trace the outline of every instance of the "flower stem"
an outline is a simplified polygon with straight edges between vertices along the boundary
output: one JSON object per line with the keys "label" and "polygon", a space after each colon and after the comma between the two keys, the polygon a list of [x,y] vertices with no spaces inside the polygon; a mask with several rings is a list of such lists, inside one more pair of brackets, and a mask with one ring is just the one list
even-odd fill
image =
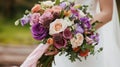
{"label": "flower stem", "polygon": [[37,67],[52,67],[52,63],[54,59],[54,55],[52,56],[47,56],[43,55],[38,61]]}

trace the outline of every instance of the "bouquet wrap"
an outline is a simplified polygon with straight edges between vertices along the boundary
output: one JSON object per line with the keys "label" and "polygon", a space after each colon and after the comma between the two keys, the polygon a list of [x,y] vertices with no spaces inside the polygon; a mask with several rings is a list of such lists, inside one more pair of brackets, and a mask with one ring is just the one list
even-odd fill
{"label": "bouquet wrap", "polygon": [[42,56],[48,48],[50,46],[48,44],[42,45],[44,44],[39,44],[41,45],[38,45],[36,49],[29,55],[20,67],[36,67],[38,59],[42,57]]}

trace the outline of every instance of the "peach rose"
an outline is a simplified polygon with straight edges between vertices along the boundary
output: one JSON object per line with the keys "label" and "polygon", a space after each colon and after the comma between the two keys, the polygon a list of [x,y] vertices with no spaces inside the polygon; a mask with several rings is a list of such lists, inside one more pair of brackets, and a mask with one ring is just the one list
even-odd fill
{"label": "peach rose", "polygon": [[47,43],[50,45],[52,45],[54,41],[53,38],[48,38]]}
{"label": "peach rose", "polygon": [[34,13],[37,12],[41,10],[41,8],[40,4],[36,4],[31,10],[33,14]]}
{"label": "peach rose", "polygon": [[49,34],[51,35],[59,33],[65,30],[67,27],[68,26],[65,20],[63,19],[56,19],[55,21],[50,24]]}
{"label": "peach rose", "polygon": [[[84,38],[82,34],[81,33],[77,33],[74,38],[73,38],[70,40],[72,45],[72,48],[77,48],[77,47],[82,45],[83,43]],[[76,37],[76,38],[75,39],[75,37]]]}

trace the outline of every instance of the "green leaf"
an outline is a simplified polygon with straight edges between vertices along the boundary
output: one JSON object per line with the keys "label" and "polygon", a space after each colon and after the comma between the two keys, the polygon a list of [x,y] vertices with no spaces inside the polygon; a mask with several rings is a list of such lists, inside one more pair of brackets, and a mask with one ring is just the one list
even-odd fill
{"label": "green leaf", "polygon": [[25,10],[25,14],[29,14],[31,12],[29,10]]}
{"label": "green leaf", "polygon": [[87,13],[88,17],[93,18],[93,16],[89,13]]}
{"label": "green leaf", "polygon": [[54,55],[52,56],[47,56],[43,55],[38,61],[37,67],[52,67],[52,63],[54,60]]}
{"label": "green leaf", "polygon": [[20,22],[19,18],[18,20],[15,21],[15,26],[18,26]]}
{"label": "green leaf", "polygon": [[79,57],[75,57],[81,62],[82,62],[82,59]]}
{"label": "green leaf", "polygon": [[101,51],[104,49],[101,47],[100,50]]}
{"label": "green leaf", "polygon": [[99,23],[103,23],[102,22],[96,21],[91,25],[94,26]]}
{"label": "green leaf", "polygon": [[62,10],[60,14],[60,18],[63,18],[64,14],[64,10]]}
{"label": "green leaf", "polygon": [[103,47],[99,48],[98,52],[100,52],[104,49],[102,48]]}
{"label": "green leaf", "polygon": [[60,4],[60,0],[56,0],[55,3],[55,5],[59,5]]}
{"label": "green leaf", "polygon": [[79,9],[82,10],[83,8],[84,7],[80,6]]}

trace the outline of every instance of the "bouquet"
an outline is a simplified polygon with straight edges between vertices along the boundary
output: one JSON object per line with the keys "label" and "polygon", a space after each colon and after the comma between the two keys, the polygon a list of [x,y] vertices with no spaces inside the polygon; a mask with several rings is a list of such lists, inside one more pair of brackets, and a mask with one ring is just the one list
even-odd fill
{"label": "bouquet", "polygon": [[[40,2],[34,6],[31,10],[32,11],[26,11],[24,16],[16,21],[15,24],[18,25],[19,21],[23,27],[26,24],[30,24],[30,28],[33,38],[39,41],[44,44],[46,44],[46,42],[49,46],[47,49],[47,51],[55,51],[57,55],[58,52],[60,54],[58,55],[66,54],[66,56],[68,56],[71,61],[71,62],[75,62],[77,59],[81,61],[82,61],[81,58],[88,58],[86,57],[92,54],[93,56],[96,52],[95,51],[95,47],[99,42],[99,34],[96,32],[95,27],[96,23],[98,23],[98,21],[97,21],[92,24],[91,25],[92,15],[91,16],[89,12],[87,12],[87,7],[89,6],[85,5],[76,4],[73,2],[67,1],[63,1],[57,0],[53,2],[51,1],[46,1]],[[51,67],[51,65],[54,60],[55,55],[50,56],[46,56],[43,52],[43,54],[37,61],[37,67]],[[101,48],[100,47],[97,51],[99,52],[103,49]]]}

